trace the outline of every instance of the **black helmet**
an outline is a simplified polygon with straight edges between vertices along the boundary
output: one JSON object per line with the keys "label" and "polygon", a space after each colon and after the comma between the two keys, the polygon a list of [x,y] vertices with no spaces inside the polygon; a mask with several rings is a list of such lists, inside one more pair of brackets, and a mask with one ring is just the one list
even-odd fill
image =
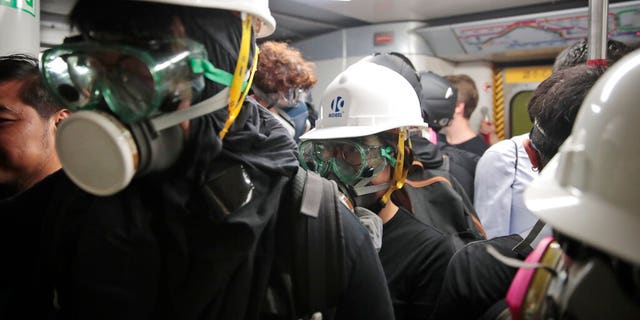
{"label": "black helmet", "polygon": [[415,70],[415,68],[409,59],[405,56],[396,52],[391,52],[387,53],[374,53],[363,59],[363,60],[386,67],[396,72],[405,78],[415,90],[419,100],[420,100],[420,93],[422,90],[419,77]]}
{"label": "black helmet", "polygon": [[430,71],[420,71],[419,76],[422,89],[419,98],[421,104],[422,116],[429,126],[437,131],[448,125],[452,118],[454,113],[457,99],[457,91],[448,80]]}

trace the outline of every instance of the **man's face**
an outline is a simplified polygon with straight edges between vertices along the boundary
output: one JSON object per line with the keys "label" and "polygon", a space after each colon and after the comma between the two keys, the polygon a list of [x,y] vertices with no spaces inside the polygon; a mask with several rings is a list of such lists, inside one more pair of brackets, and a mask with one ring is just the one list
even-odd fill
{"label": "man's face", "polygon": [[60,167],[55,153],[54,142],[54,135],[55,119],[42,119],[34,108],[23,103],[18,95],[23,82],[19,81],[0,82],[0,186],[15,191],[21,191],[31,186],[52,172],[52,167]]}

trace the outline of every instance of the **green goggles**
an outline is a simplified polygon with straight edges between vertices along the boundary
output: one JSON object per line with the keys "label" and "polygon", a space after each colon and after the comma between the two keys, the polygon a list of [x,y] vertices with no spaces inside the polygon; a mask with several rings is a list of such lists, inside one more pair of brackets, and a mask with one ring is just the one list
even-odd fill
{"label": "green goggles", "polygon": [[374,145],[366,145],[363,140],[358,141],[346,140],[308,140],[301,143],[299,147],[299,160],[303,168],[316,172],[322,176],[327,177],[330,173],[334,173],[343,183],[353,185],[363,178],[371,178],[375,176],[384,169],[387,162],[395,167],[395,160],[392,148],[388,146]]}
{"label": "green goggles", "polygon": [[158,110],[173,111],[181,101],[194,98],[204,87],[204,76],[218,83],[229,86],[233,77],[230,73],[216,68],[208,61],[205,48],[197,42],[187,39],[165,39],[148,41],[134,44],[119,44],[92,41],[66,44],[45,51],[41,60],[41,67],[46,85],[64,107],[73,111],[85,109],[94,109],[104,100],[111,111],[127,124],[155,114]]}

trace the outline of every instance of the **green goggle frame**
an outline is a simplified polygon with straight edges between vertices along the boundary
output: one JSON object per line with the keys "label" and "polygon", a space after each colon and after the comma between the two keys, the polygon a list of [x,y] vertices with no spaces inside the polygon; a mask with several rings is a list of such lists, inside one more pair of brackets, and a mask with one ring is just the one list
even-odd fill
{"label": "green goggle frame", "polygon": [[171,39],[154,40],[123,44],[110,42],[86,41],[61,45],[45,51],[41,60],[41,68],[45,84],[57,99],[62,106],[73,111],[80,110],[93,109],[100,105],[103,99],[110,110],[126,123],[134,122],[158,113],[160,109],[175,108],[180,101],[191,99],[200,94],[204,87],[204,77],[222,85],[230,86],[233,78],[233,74],[217,68],[207,60],[207,54],[204,46],[197,42],[186,38],[169,38]]}
{"label": "green goggle frame", "polygon": [[299,147],[299,162],[304,169],[310,170],[316,172],[325,178],[332,172],[345,184],[353,185],[363,178],[369,178],[373,177],[383,170],[387,163],[395,167],[395,161],[393,149],[389,146],[369,145],[350,140],[337,139],[335,140],[308,140],[301,143]]}

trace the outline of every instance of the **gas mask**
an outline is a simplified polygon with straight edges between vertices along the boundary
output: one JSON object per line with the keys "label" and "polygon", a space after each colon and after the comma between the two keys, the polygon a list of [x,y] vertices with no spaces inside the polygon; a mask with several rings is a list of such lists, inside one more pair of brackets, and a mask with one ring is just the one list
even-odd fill
{"label": "gas mask", "polygon": [[300,100],[300,96],[303,92],[303,90],[299,88],[288,89],[285,93],[282,92],[266,93],[256,86],[255,85],[252,89],[255,95],[267,104],[266,108],[276,108],[285,114],[289,121],[293,126],[295,131],[293,137],[296,142],[299,143],[299,137],[309,129],[310,125],[308,121],[309,115],[305,101]]}
{"label": "gas mask", "polygon": [[[173,165],[181,153],[185,139],[179,124],[223,108],[229,103],[229,87],[214,96],[194,105],[189,106],[203,91],[205,78],[228,87],[237,81],[233,75],[212,65],[202,45],[189,39],[171,39],[118,43],[89,41],[62,45],[45,51],[41,60],[41,68],[46,85],[63,107],[75,112],[59,125],[56,134],[56,147],[63,168],[72,181],[87,192],[98,195],[111,195],[125,188],[133,177],[163,170]],[[246,95],[247,81],[242,82],[242,90]]]}
{"label": "gas mask", "polygon": [[309,114],[306,103],[300,100],[293,107],[287,108],[282,109],[290,118],[294,124],[295,129],[294,140],[299,144],[299,137],[307,131],[309,130],[310,126],[309,118]]}
{"label": "gas mask", "polygon": [[257,96],[268,104],[267,108],[268,107],[293,108],[298,104],[300,95],[304,91],[300,88],[292,88],[288,89],[284,92],[278,92],[266,93],[256,86],[252,88],[252,89]]}
{"label": "gas mask", "polygon": [[638,319],[640,315],[640,304],[631,300],[630,295],[625,293],[619,278],[603,256],[580,254],[581,258],[574,260],[564,254],[559,244],[553,238],[549,237],[542,240],[536,248],[527,258],[524,263],[518,263],[520,267],[513,280],[508,292],[506,300],[509,307],[512,319]]}

